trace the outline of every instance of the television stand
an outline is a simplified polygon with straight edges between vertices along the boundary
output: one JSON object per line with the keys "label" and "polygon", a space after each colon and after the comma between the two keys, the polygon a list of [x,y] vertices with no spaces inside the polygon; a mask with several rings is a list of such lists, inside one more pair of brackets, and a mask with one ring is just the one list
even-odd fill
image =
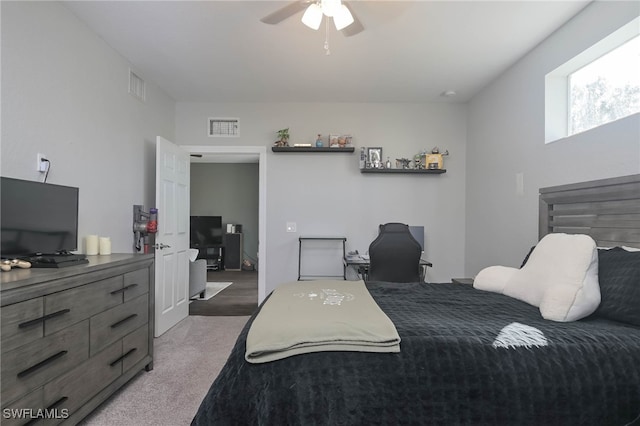
{"label": "television stand", "polygon": [[224,245],[218,245],[214,246],[199,247],[198,259],[205,259],[207,264],[206,269],[209,271],[220,271],[224,269]]}

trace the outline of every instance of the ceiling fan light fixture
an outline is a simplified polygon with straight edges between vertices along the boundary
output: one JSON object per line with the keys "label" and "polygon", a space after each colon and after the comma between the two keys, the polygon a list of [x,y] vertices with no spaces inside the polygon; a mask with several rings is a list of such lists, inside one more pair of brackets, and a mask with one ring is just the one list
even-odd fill
{"label": "ceiling fan light fixture", "polygon": [[342,5],[341,0],[321,0],[321,7],[322,11],[326,16],[331,17],[335,16],[335,15],[340,13],[341,7]]}
{"label": "ceiling fan light fixture", "polygon": [[333,19],[337,30],[339,31],[345,28],[353,23],[354,19],[348,8],[344,4],[343,3],[339,9],[339,12],[334,14]]}
{"label": "ceiling fan light fixture", "polygon": [[312,3],[306,10],[301,19],[303,24],[314,30],[318,30],[322,20],[323,14],[323,9],[316,3]]}

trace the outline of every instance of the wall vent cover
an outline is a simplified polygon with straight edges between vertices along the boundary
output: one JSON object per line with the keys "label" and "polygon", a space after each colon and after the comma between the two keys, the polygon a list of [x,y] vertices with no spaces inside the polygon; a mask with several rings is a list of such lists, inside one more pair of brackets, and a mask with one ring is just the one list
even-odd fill
{"label": "wall vent cover", "polygon": [[239,118],[208,118],[208,137],[239,137]]}
{"label": "wall vent cover", "polygon": [[129,78],[129,93],[134,97],[138,99],[143,102],[146,100],[145,95],[145,81],[139,76],[130,69]]}

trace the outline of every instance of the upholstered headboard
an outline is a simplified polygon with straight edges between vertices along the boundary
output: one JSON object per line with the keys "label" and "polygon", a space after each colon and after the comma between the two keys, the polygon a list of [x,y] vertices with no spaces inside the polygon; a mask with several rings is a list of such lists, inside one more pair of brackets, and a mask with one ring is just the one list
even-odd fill
{"label": "upholstered headboard", "polygon": [[640,174],[552,187],[541,188],[539,196],[539,239],[549,233],[555,233],[588,234],[595,240],[598,246],[607,247],[622,245],[640,248]]}

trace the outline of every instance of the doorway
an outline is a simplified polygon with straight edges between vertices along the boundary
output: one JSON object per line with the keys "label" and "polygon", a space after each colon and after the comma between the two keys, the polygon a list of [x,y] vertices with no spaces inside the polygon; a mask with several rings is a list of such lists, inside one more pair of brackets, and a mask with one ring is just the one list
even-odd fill
{"label": "doorway", "polygon": [[266,245],[266,147],[260,146],[182,146],[180,147],[196,158],[198,163],[258,163],[258,221],[257,256],[257,272],[258,304],[262,302],[266,296],[266,273],[265,269],[266,261],[266,254],[264,248]]}

